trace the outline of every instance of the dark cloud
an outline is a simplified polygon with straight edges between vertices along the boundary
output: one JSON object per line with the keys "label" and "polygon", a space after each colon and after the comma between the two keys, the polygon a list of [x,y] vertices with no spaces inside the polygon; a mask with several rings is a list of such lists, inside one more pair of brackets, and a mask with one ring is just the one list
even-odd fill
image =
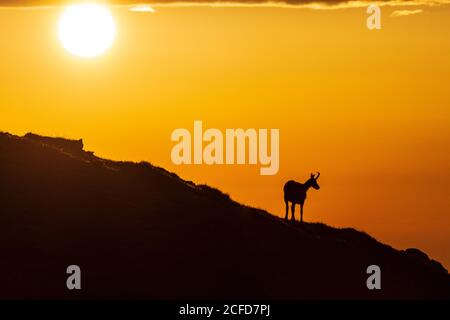
{"label": "dark cloud", "polygon": [[[104,0],[101,2],[118,5],[136,5],[144,3],[149,4],[162,4],[185,3],[211,4],[230,3],[255,4],[274,3],[298,5],[305,4],[311,4],[316,3],[324,5],[332,5],[350,2],[346,0],[272,0],[198,0],[125,0]],[[34,6],[57,5],[64,5],[70,3],[84,2],[81,0],[12,0],[0,0],[0,6]],[[392,0],[384,0],[388,2]]]}
{"label": "dark cloud", "polygon": [[[350,0],[104,0],[100,2],[104,2],[115,5],[136,5],[145,3],[151,5],[160,4],[174,4],[178,3],[189,4],[213,4],[220,5],[221,3],[232,4],[265,4],[296,5],[310,5],[317,4],[323,7],[341,5],[345,6],[347,4],[351,7],[353,2],[356,6],[357,2]],[[18,7],[37,6],[67,5],[65,4],[84,2],[83,0],[6,0],[0,0],[0,6],[14,6]],[[449,3],[450,0],[378,0],[378,2],[382,2],[386,4],[420,4],[425,5],[430,4]],[[359,3],[364,2],[369,3],[372,1],[366,0],[367,1],[361,0]]]}

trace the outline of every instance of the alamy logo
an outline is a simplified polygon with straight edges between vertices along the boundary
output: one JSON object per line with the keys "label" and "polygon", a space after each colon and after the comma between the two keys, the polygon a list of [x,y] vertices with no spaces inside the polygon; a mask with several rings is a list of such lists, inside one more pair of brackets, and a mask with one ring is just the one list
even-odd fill
{"label": "alamy logo", "polygon": [[66,285],[69,290],[73,290],[75,289],[80,290],[81,288],[81,270],[79,266],[75,265],[71,265],[67,267],[66,273],[71,275],[67,278]]}
{"label": "alamy logo", "polygon": [[214,128],[210,128],[204,131],[202,121],[194,121],[194,125],[193,136],[188,129],[180,128],[173,131],[171,137],[171,141],[178,142],[172,149],[171,154],[172,162],[177,165],[186,164],[205,164],[209,165],[218,164],[224,164],[228,165],[239,164],[261,165],[260,172],[261,175],[274,175],[278,173],[279,167],[279,129],[226,129],[224,134],[219,130]]}
{"label": "alamy logo", "polygon": [[379,266],[375,265],[371,265],[367,268],[366,273],[370,275],[366,282],[367,287],[370,291],[375,289],[380,290],[381,288],[381,270]]}
{"label": "alamy logo", "polygon": [[368,6],[366,13],[370,15],[367,19],[366,24],[368,29],[371,30],[377,29],[381,29],[381,10],[379,6],[377,5],[371,4],[373,5]]}

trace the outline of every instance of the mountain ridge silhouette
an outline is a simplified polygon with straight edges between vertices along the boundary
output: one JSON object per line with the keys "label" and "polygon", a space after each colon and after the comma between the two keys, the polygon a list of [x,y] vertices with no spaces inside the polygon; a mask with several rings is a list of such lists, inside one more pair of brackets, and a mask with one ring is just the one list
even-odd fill
{"label": "mountain ridge silhouette", "polygon": [[[350,228],[338,229],[319,223],[291,223],[262,210],[241,205],[219,190],[181,179],[178,175],[145,162],[137,163],[103,159],[83,149],[83,141],[46,137],[29,133],[22,137],[0,132],[0,201],[1,205],[0,224],[3,237],[0,247],[3,257],[0,263],[0,298],[46,298],[69,299],[76,298],[234,299],[450,299],[450,276],[445,268],[418,249],[397,250],[376,240],[365,233]],[[66,269],[71,264],[80,265],[82,272],[82,291],[70,291],[65,288]],[[368,290],[366,286],[366,268],[373,264],[379,265],[382,272],[382,290]]]}

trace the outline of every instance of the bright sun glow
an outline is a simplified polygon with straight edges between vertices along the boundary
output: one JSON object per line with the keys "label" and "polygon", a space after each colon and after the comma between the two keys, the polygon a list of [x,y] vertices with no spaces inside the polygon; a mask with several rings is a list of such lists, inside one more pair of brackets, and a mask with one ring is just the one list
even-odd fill
{"label": "bright sun glow", "polygon": [[110,12],[105,6],[94,4],[82,4],[69,6],[64,12],[59,23],[59,38],[64,48],[73,54],[82,57],[94,57],[103,54],[112,44],[114,40],[116,32],[115,22]]}

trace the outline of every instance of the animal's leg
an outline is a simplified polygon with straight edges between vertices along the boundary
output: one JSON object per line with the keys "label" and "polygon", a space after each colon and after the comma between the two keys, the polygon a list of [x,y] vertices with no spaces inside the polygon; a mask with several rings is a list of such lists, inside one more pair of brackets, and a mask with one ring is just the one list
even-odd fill
{"label": "animal's leg", "polygon": [[288,201],[285,201],[286,207],[285,218],[287,221],[288,217],[289,205]]}
{"label": "animal's leg", "polygon": [[294,221],[295,221],[295,214],[294,216],[295,210],[295,205],[297,205],[293,202],[292,201],[291,208],[291,220]]}
{"label": "animal's leg", "polygon": [[302,202],[300,205],[300,222],[303,222],[303,208],[304,204]]}

